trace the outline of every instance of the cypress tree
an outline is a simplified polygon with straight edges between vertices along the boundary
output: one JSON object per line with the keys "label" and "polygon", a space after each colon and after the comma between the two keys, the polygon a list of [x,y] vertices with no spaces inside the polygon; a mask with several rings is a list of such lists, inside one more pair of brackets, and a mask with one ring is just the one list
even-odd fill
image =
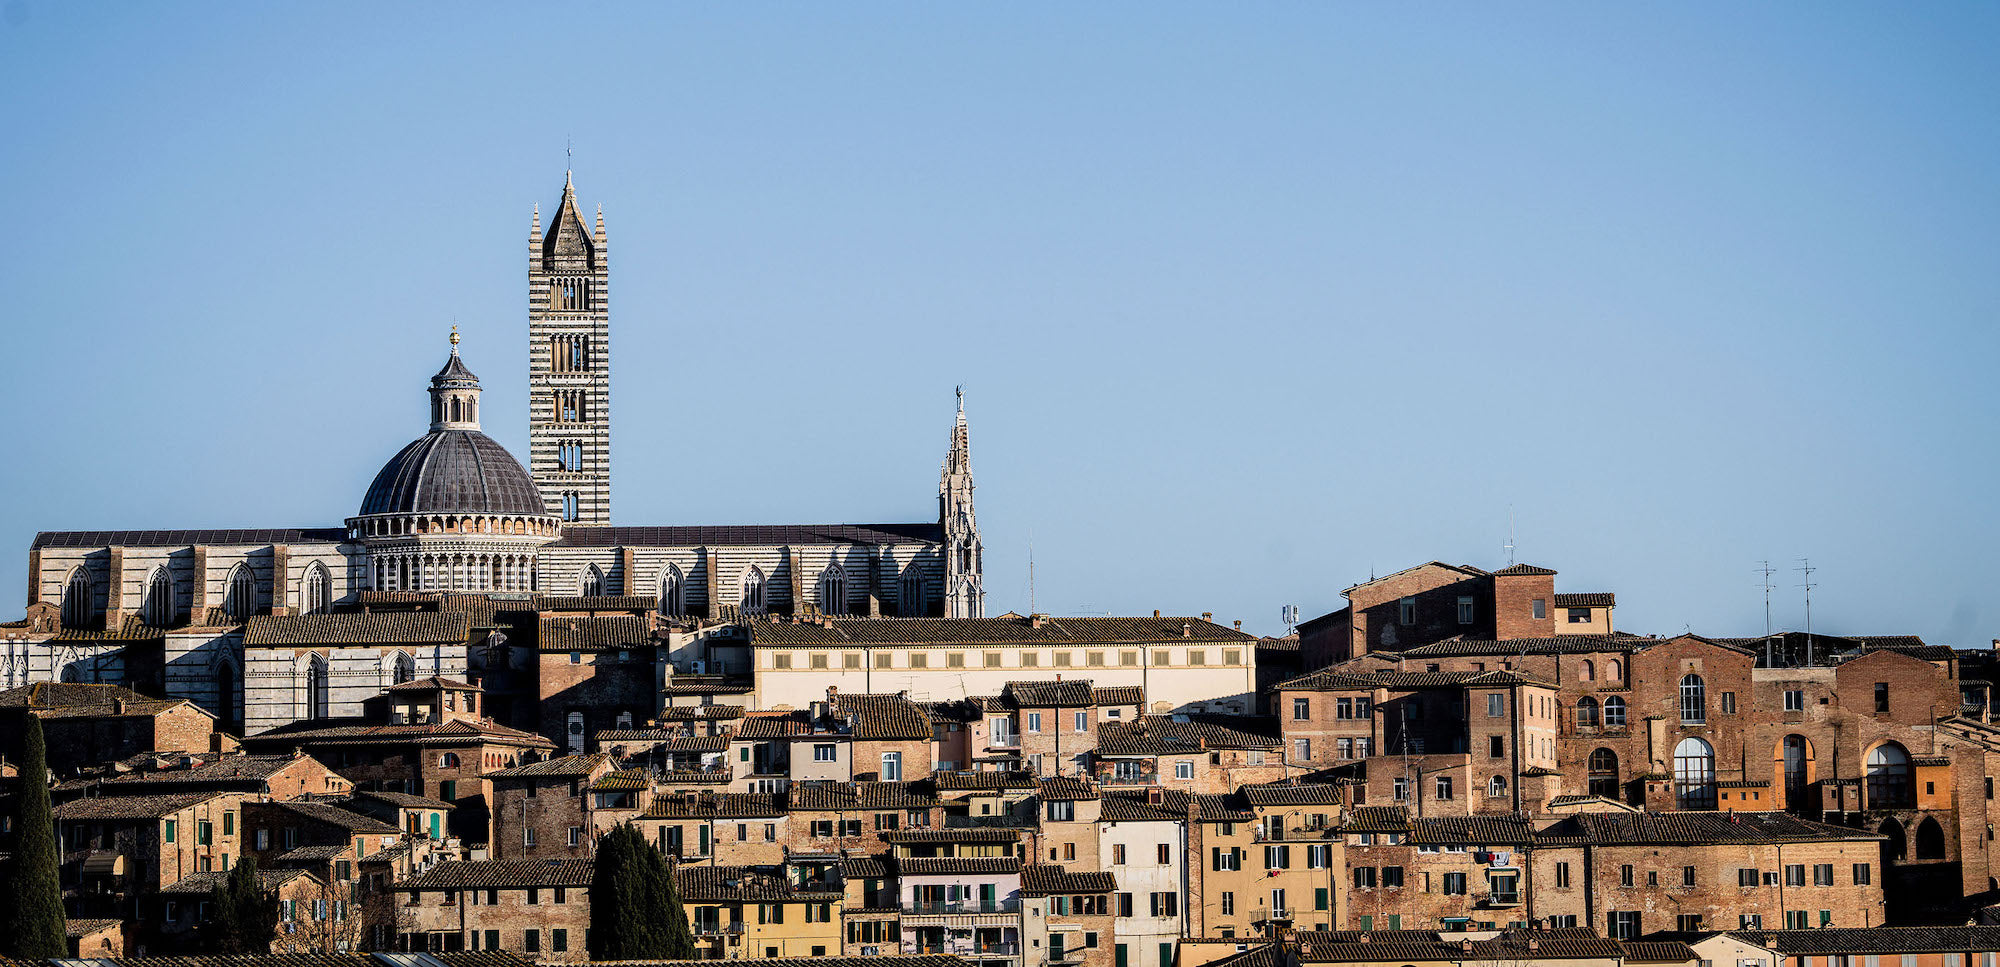
{"label": "cypress tree", "polygon": [[208,948],[213,952],[227,954],[268,954],[281,919],[279,902],[275,892],[262,888],[254,855],[245,855],[240,862],[211,894],[213,917],[206,926]]}
{"label": "cypress tree", "polygon": [[5,914],[0,914],[0,950],[22,959],[62,958],[68,956],[65,916],[58,874],[59,860],[49,793],[44,734],[39,716],[29,715],[25,718],[21,759],[18,765],[19,785],[17,818],[18,842],[4,879],[7,898]]}
{"label": "cypress tree", "polygon": [[589,950],[592,960],[691,959],[694,953],[693,937],[664,856],[632,825],[620,825],[600,839],[595,857],[591,890],[591,924]]}

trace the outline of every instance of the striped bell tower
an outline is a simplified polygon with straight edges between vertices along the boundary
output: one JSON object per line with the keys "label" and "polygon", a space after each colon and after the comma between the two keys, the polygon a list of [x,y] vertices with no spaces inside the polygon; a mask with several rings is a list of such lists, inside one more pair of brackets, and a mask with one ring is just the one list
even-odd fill
{"label": "striped bell tower", "polygon": [[570,525],[608,524],[610,519],[610,423],[607,240],[601,208],[597,212],[594,231],[587,227],[576,205],[572,176],[567,172],[561,201],[545,232],[537,205],[531,224],[529,260],[529,406],[530,468],[549,512]]}

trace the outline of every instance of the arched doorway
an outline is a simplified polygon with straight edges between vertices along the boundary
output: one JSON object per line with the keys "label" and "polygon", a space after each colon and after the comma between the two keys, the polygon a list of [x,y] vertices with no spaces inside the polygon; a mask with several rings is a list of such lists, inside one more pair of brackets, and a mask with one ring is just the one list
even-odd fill
{"label": "arched doorway", "polygon": [[1775,757],[1777,770],[1782,780],[1783,808],[1794,812],[1809,809],[1808,790],[1816,778],[1816,763],[1812,743],[1802,734],[1789,734],[1779,742]]}
{"label": "arched doorway", "polygon": [[1885,868],[1889,863],[1902,861],[1906,855],[1906,833],[1901,823],[1892,818],[1887,818],[1879,826],[1877,832],[1885,837],[1881,850]]}
{"label": "arched doorway", "polygon": [[1914,859],[1922,860],[1945,859],[1946,855],[1945,837],[1941,826],[1934,817],[1927,816],[1916,827]]}

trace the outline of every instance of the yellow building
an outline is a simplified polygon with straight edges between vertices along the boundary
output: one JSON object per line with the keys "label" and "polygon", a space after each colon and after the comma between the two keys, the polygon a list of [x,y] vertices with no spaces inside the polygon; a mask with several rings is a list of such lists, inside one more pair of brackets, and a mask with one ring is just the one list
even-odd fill
{"label": "yellow building", "polygon": [[842,950],[843,895],[839,882],[804,881],[802,872],[783,866],[706,866],[678,868],[675,876],[684,907],[688,910],[699,956],[705,959],[741,959],[839,956]]}

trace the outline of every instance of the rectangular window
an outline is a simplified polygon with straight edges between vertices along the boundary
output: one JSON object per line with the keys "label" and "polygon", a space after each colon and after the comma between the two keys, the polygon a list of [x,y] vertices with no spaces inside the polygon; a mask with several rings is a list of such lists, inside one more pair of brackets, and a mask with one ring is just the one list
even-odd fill
{"label": "rectangular window", "polygon": [[817,762],[836,762],[838,757],[836,745],[831,743],[815,743],[813,747],[813,759]]}
{"label": "rectangular window", "polygon": [[1677,929],[1683,932],[1699,932],[1702,928],[1703,917],[1699,914],[1682,914],[1677,916]]}
{"label": "rectangular window", "polygon": [[1571,876],[1569,862],[1558,862],[1555,867],[1555,886],[1559,888],[1568,888],[1571,884]]}
{"label": "rectangular window", "polygon": [[1242,651],[1239,649],[1225,649],[1223,653],[1223,663],[1226,665],[1237,666],[1242,664]]}
{"label": "rectangular window", "polygon": [[1175,761],[1175,778],[1178,780],[1190,780],[1194,778],[1194,762],[1186,760]]}
{"label": "rectangular window", "polygon": [[1410,781],[1408,777],[1399,776],[1392,779],[1392,796],[1395,801],[1406,802],[1409,797],[1409,789]]}
{"label": "rectangular window", "polygon": [[1631,887],[1635,885],[1634,867],[1629,864],[1625,864],[1620,867],[1620,885],[1624,887]]}
{"label": "rectangular window", "polygon": [[1073,715],[1073,732],[1082,733],[1089,731],[1089,713],[1086,711],[1076,711]]}
{"label": "rectangular window", "polygon": [[1759,883],[1759,871],[1752,868],[1738,868],[1738,887],[1756,887]]}
{"label": "rectangular window", "polygon": [[1533,619],[1546,619],[1548,615],[1547,610],[1547,600],[1542,598],[1536,598],[1531,601]]}
{"label": "rectangular window", "polygon": [[1310,700],[1306,698],[1294,698],[1292,702],[1292,717],[1294,721],[1310,721]]}
{"label": "rectangular window", "polygon": [[1802,711],[1804,707],[1803,690],[1789,689],[1783,692],[1783,711]]}
{"label": "rectangular window", "polygon": [[582,837],[582,826],[570,826],[568,829],[568,838],[567,845],[574,847],[580,845]]}
{"label": "rectangular window", "polygon": [[1453,796],[1453,777],[1440,775],[1436,779],[1436,800],[1451,800]]}
{"label": "rectangular window", "polygon": [[222,817],[222,831],[224,836],[231,836],[235,835],[235,812],[225,812]]}
{"label": "rectangular window", "polygon": [[1801,864],[1790,864],[1785,867],[1785,886],[1804,886],[1806,881],[1805,866]]}
{"label": "rectangular window", "polygon": [[1211,855],[1212,869],[1218,871],[1236,871],[1241,869],[1241,854],[1237,849],[1231,848],[1226,850],[1220,847],[1213,847]]}
{"label": "rectangular window", "polygon": [[1190,649],[1188,652],[1188,659],[1187,664],[1194,666],[1199,666],[1206,665],[1206,654],[1204,650],[1198,649]]}
{"label": "rectangular window", "polygon": [[1169,865],[1171,862],[1171,851],[1170,844],[1162,843],[1157,845],[1156,857],[1158,865]]}
{"label": "rectangular window", "polygon": [[[1113,865],[1123,865],[1126,861],[1126,849],[1125,844],[1113,844],[1112,861]],[[1124,915],[1129,916],[1129,913]]]}
{"label": "rectangular window", "polygon": [[1443,874],[1442,884],[1444,895],[1465,895],[1467,891],[1467,875],[1462,872],[1448,872]]}
{"label": "rectangular window", "polygon": [[956,668],[961,668],[965,667],[965,657],[963,653],[953,652],[947,655],[947,667]]}
{"label": "rectangular window", "polygon": [[1694,887],[1696,884],[1696,867],[1691,865],[1683,867],[1682,885],[1685,887]]}
{"label": "rectangular window", "polygon": [[1457,600],[1458,624],[1463,625],[1469,625],[1474,622],[1475,610],[1475,599],[1470,596],[1460,596]]}
{"label": "rectangular window", "polygon": [[523,940],[524,953],[539,953],[541,949],[539,929],[528,929],[524,931]]}
{"label": "rectangular window", "polygon": [[874,657],[874,667],[878,669],[888,669],[893,667],[893,653],[877,653]]}
{"label": "rectangular window", "polygon": [[1589,623],[1591,620],[1591,609],[1587,608],[1569,608],[1567,611],[1567,617],[1568,623],[1575,624]]}
{"label": "rectangular window", "polygon": [[823,653],[815,653],[810,656],[810,665],[812,669],[823,670],[829,668],[829,656]]}
{"label": "rectangular window", "polygon": [[212,822],[200,819],[197,823],[197,845],[212,845],[214,828]]}
{"label": "rectangular window", "polygon": [[1415,624],[1415,597],[1402,597],[1399,602],[1399,623],[1406,626]]}
{"label": "rectangular window", "polygon": [[881,781],[900,781],[902,776],[902,765],[901,752],[883,752],[881,759]]}
{"label": "rectangular window", "polygon": [[984,667],[995,668],[1002,666],[1002,655],[997,652],[985,652],[983,655],[983,663]]}
{"label": "rectangular window", "polygon": [[1637,911],[1610,911],[1609,916],[1609,931],[1611,939],[1633,939],[1639,935],[1641,914]]}
{"label": "rectangular window", "polygon": [[862,656],[857,653],[845,653],[843,656],[843,667],[847,669],[857,669],[861,668],[862,660]]}
{"label": "rectangular window", "polygon": [[908,667],[913,668],[927,668],[929,655],[919,651],[910,653],[908,657]]}
{"label": "rectangular window", "polygon": [[1890,711],[1889,700],[1889,685],[1885,682],[1876,682],[1874,686],[1875,712],[1884,713]]}
{"label": "rectangular window", "polygon": [[1026,726],[1025,731],[1029,733],[1040,733],[1042,730],[1042,718],[1040,712],[1029,712],[1026,717]]}
{"label": "rectangular window", "polygon": [[557,953],[566,952],[568,948],[567,930],[562,928],[555,928],[550,930],[551,952]]}
{"label": "rectangular window", "polygon": [[1307,847],[1308,868],[1315,869],[1324,869],[1330,867],[1331,851],[1331,846],[1326,844],[1314,844]]}
{"label": "rectangular window", "polygon": [[1037,667],[1040,663],[1040,654],[1037,652],[1028,651],[1020,653],[1019,660],[1021,667]]}
{"label": "rectangular window", "polygon": [[1119,662],[1121,666],[1135,666],[1139,665],[1139,652],[1135,651],[1121,651],[1119,654]]}
{"label": "rectangular window", "polygon": [[1734,714],[1736,711],[1736,694],[1733,692],[1722,692],[1720,695],[1720,709],[1723,714]]}
{"label": "rectangular window", "polygon": [[1384,866],[1381,871],[1381,885],[1385,888],[1401,888],[1404,884],[1404,868],[1400,866]]}
{"label": "rectangular window", "polygon": [[1049,820],[1062,822],[1073,821],[1075,802],[1066,800],[1056,800],[1047,803],[1047,813]]}
{"label": "rectangular window", "polygon": [[162,836],[163,842],[171,844],[176,842],[177,828],[177,820],[173,819],[167,819],[163,821],[163,831]]}
{"label": "rectangular window", "polygon": [[1294,759],[1296,763],[1301,764],[1307,763],[1311,757],[1310,739],[1297,737],[1294,741]]}
{"label": "rectangular window", "polygon": [[1492,693],[1487,696],[1487,716],[1494,718],[1505,717],[1505,695],[1498,693]]}
{"label": "rectangular window", "polygon": [[1814,869],[1814,886],[1834,886],[1834,868],[1832,864],[1815,864]]}
{"label": "rectangular window", "polygon": [[1869,885],[1872,881],[1872,866],[1867,863],[1855,863],[1853,867],[1853,884],[1858,885]]}

